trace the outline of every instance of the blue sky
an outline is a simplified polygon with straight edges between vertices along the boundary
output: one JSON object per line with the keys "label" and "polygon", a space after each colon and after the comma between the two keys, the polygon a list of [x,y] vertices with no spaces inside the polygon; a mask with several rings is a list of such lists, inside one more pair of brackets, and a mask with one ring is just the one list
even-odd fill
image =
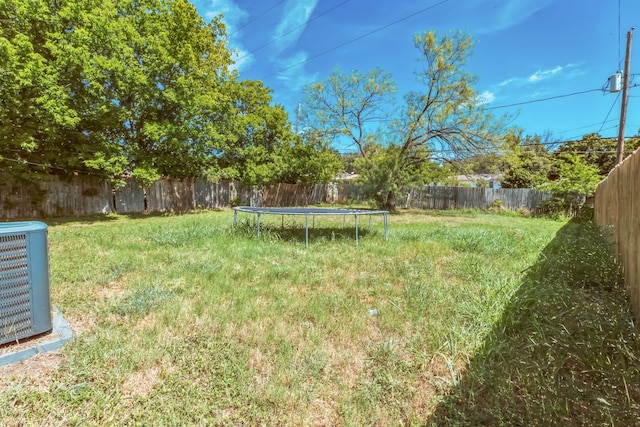
{"label": "blue sky", "polygon": [[[243,79],[260,79],[273,90],[274,101],[285,106],[293,123],[298,102],[303,100],[301,87],[327,78],[336,66],[345,72],[355,69],[365,72],[379,66],[393,75],[400,95],[420,88],[414,77],[419,55],[413,43],[413,35],[434,29],[440,33],[461,30],[471,35],[475,42],[474,50],[466,69],[479,78],[474,88],[494,114],[516,114],[513,124],[522,128],[526,134],[551,134],[554,140],[560,141],[580,138],[584,133],[597,132],[604,136],[617,136],[621,95],[599,91],[575,95],[570,94],[603,88],[609,76],[624,67],[626,35],[632,26],[638,25],[631,53],[631,75],[640,68],[640,0],[426,0],[420,1],[394,0],[196,0],[192,1],[206,21],[221,13],[228,30],[230,46],[236,51],[237,67]],[[631,88],[625,135],[634,136],[640,128],[640,88]],[[632,84],[640,84],[639,72]],[[506,108],[495,108],[518,103],[526,103]],[[533,101],[551,97],[559,98],[538,102]]]}

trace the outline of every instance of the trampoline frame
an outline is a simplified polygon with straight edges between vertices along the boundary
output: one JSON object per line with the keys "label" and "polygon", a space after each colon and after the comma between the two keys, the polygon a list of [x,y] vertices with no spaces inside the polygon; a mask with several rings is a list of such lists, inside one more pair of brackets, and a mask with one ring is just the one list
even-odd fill
{"label": "trampoline frame", "polygon": [[298,216],[305,216],[305,245],[308,249],[309,241],[309,216],[312,217],[313,226],[315,226],[315,216],[334,216],[343,215],[343,228],[346,223],[346,216],[354,216],[355,220],[355,244],[357,248],[359,243],[358,222],[358,217],[362,215],[369,215],[369,228],[371,228],[371,217],[374,215],[383,215],[384,219],[384,224],[385,240],[388,241],[388,211],[380,210],[352,209],[319,208],[315,207],[262,207],[238,206],[233,208],[234,210],[233,228],[235,229],[237,225],[238,212],[253,213],[257,220],[257,235],[260,239],[260,218],[262,214],[269,215],[282,215],[283,225],[285,215]]}

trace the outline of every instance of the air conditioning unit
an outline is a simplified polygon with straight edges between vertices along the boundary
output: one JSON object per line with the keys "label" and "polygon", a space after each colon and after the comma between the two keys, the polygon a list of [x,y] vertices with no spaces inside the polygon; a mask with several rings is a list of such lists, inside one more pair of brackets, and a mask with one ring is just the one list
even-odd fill
{"label": "air conditioning unit", "polygon": [[0,344],[20,340],[52,330],[51,308],[49,286],[48,245],[47,240],[47,225],[41,222],[16,222],[0,223]]}

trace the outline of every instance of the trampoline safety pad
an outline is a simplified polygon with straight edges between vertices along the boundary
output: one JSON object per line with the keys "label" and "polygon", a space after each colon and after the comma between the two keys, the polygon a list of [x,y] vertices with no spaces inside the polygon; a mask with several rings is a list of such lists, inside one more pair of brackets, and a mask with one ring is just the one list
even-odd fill
{"label": "trampoline safety pad", "polygon": [[385,240],[388,240],[388,211],[380,210],[352,209],[322,208],[318,207],[261,207],[239,206],[234,208],[233,228],[235,229],[237,225],[238,212],[251,213],[257,218],[257,234],[260,238],[260,219],[261,215],[282,215],[305,216],[305,246],[308,247],[309,237],[309,217],[322,216],[353,216],[355,219],[355,243],[357,248],[359,243],[358,228],[358,222],[359,216],[369,216],[369,225],[371,225],[371,217],[374,215],[383,215],[384,221],[384,226]]}

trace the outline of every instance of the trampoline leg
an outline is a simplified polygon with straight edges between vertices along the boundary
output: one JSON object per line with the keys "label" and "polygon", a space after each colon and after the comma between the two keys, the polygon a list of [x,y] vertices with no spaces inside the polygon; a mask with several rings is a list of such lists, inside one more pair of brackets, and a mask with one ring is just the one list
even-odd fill
{"label": "trampoline leg", "polygon": [[343,218],[343,230],[346,226],[346,215],[344,215]]}
{"label": "trampoline leg", "polygon": [[281,230],[284,230],[284,215],[282,215],[281,218],[282,221],[281,226]]}
{"label": "trampoline leg", "polygon": [[257,233],[259,239],[260,237],[260,213],[258,213],[257,216]]}
{"label": "trampoline leg", "polygon": [[355,218],[355,233],[356,249],[358,246],[358,216],[356,213]]}
{"label": "trampoline leg", "polygon": [[308,247],[308,233],[309,235],[308,228],[308,214],[306,214],[305,217],[305,245],[307,249]]}
{"label": "trampoline leg", "polygon": [[388,220],[386,212],[384,215],[384,226],[385,236],[385,240],[388,241]]}
{"label": "trampoline leg", "polygon": [[234,211],[233,228],[235,229],[237,225],[237,211],[234,210]]}
{"label": "trampoline leg", "polygon": [[369,224],[368,229],[371,230],[372,220],[372,215],[369,215]]}

